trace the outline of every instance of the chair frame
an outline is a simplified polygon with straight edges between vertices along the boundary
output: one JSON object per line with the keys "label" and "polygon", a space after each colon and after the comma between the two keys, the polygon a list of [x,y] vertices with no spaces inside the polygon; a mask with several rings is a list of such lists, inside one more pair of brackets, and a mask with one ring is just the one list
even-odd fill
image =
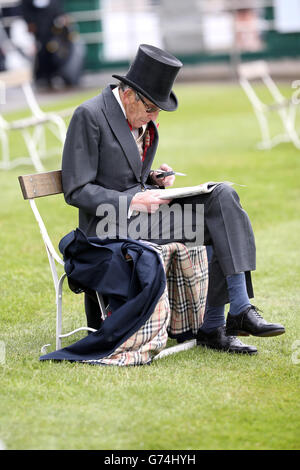
{"label": "chair frame", "polygon": [[[254,61],[252,62],[240,64],[238,68],[239,81],[241,86],[250,100],[260,128],[262,140],[257,147],[261,149],[270,149],[279,144],[285,142],[292,142],[296,148],[300,149],[300,139],[296,130],[295,125],[297,105],[292,99],[286,99],[281,93],[275,82],[270,75],[268,64],[264,61]],[[277,112],[281,120],[284,132],[271,138],[270,128],[267,116],[268,112]],[[260,99],[251,83],[253,80],[260,80],[266,87],[274,100],[274,103],[267,105]]]}
{"label": "chair frame", "polygon": [[[48,128],[60,143],[62,148],[64,143],[66,132],[66,125],[64,119],[58,113],[50,112],[44,112],[40,107],[37,101],[31,85],[32,77],[32,72],[30,68],[9,71],[0,73],[0,82],[3,96],[5,94],[5,90],[9,88],[17,88],[21,90],[31,114],[29,117],[10,122],[0,115],[0,137],[2,149],[2,160],[0,163],[0,169],[11,169],[17,166],[26,164],[33,165],[36,171],[40,172],[44,171],[44,167],[41,161],[42,157],[48,156],[51,152],[46,152],[45,131],[45,126],[48,125]],[[23,138],[30,157],[21,157],[10,160],[9,139],[9,131],[19,131]],[[54,152],[57,153],[57,148]]]}
{"label": "chair frame", "polygon": [[[96,330],[92,328],[83,326],[64,334],[62,332],[62,309],[63,285],[66,278],[66,272],[59,276],[57,267],[65,265],[63,261],[56,251],[49,236],[45,225],[37,206],[35,202],[36,198],[49,196],[62,193],[62,181],[61,170],[21,176],[18,177],[24,199],[29,201],[32,210],[39,227],[40,231],[46,250],[50,266],[55,291],[56,309],[56,350],[61,348],[62,339],[72,335],[82,330],[95,332]],[[196,340],[191,340],[180,344],[170,347],[164,349],[155,356],[152,360],[156,360],[161,358],[181,351],[190,349],[196,346]],[[107,308],[101,295],[96,292],[102,319],[104,320],[107,315]],[[51,344],[47,344],[42,347],[42,353],[46,353],[46,348]]]}
{"label": "chair frame", "polygon": [[[35,201],[36,198],[48,196],[62,193],[61,170],[23,176],[19,176],[19,181],[22,191],[24,199],[29,200],[30,205],[39,227],[40,231],[46,250],[50,266],[55,291],[56,307],[56,349],[61,349],[61,339],[83,330],[90,331],[96,331],[92,328],[88,327],[81,327],[64,334],[62,332],[62,308],[63,286],[66,277],[66,273],[59,275],[58,270],[58,266],[64,266],[64,262],[55,249],[50,238],[43,220],[41,216]],[[106,314],[103,299],[98,296],[98,298],[101,314],[104,318]],[[45,352],[45,348],[50,345],[46,345],[42,347],[42,351]]]}

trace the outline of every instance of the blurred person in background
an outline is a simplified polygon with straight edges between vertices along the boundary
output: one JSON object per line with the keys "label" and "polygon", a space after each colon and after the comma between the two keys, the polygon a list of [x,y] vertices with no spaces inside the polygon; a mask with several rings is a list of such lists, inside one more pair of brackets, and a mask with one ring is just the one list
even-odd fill
{"label": "blurred person in background", "polygon": [[84,48],[81,42],[78,40],[77,33],[71,28],[69,20],[62,7],[60,0],[22,0],[22,15],[28,26],[28,30],[33,34],[36,40],[36,56],[34,70],[35,81],[38,85],[47,86],[51,88],[56,86],[57,79],[61,79],[64,85],[78,85],[83,67],[84,55]]}
{"label": "blurred person in background", "polygon": [[0,72],[5,70],[6,69],[5,58],[5,52],[3,46],[3,45],[5,38],[5,33],[4,28],[2,22],[2,10],[0,6]]}
{"label": "blurred person in background", "polygon": [[31,66],[30,53],[28,55],[28,42],[32,44],[30,34],[23,28],[27,26],[24,21],[19,19],[20,13],[20,7],[14,7],[0,8],[0,71],[18,69],[25,67]]}

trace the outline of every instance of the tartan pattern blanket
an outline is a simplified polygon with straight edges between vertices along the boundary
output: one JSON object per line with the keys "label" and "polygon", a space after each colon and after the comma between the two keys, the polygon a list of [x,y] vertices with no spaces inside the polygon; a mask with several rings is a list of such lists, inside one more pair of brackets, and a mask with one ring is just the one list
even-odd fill
{"label": "tartan pattern blanket", "polygon": [[169,336],[173,338],[179,338],[186,333],[195,335],[203,320],[208,284],[208,267],[205,247],[198,247],[188,248],[183,244],[174,242],[166,245],[153,245],[159,252],[162,258],[167,278],[167,287],[159,300],[153,313],[143,326],[108,356],[97,360],[81,361],[95,364],[125,366],[137,366],[151,363],[153,357],[165,348]]}

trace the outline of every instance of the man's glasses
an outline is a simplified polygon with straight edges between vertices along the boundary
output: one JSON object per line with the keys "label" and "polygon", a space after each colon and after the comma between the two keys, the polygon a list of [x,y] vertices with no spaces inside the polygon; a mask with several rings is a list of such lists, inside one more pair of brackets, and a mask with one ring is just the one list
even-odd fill
{"label": "man's glasses", "polygon": [[146,102],[140,93],[136,91],[136,94],[143,104],[145,108],[147,114],[148,113],[153,113],[160,112],[161,110],[160,108],[151,106]]}

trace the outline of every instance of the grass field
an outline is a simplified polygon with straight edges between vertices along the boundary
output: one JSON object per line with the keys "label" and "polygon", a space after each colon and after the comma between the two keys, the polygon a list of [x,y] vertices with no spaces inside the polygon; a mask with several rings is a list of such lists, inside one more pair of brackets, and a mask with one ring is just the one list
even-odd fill
{"label": "grass field", "polygon": [[[271,151],[258,151],[255,146],[259,139],[258,127],[248,101],[239,87],[232,85],[179,85],[175,88],[181,105],[176,113],[160,113],[160,144],[155,165],[165,162],[189,176],[177,180],[178,185],[190,185],[209,180],[230,180],[247,187],[237,187],[243,205],[252,220],[257,242],[257,270],[254,274],[255,304],[261,308],[267,320],[284,323],[287,334],[273,338],[251,338],[247,342],[258,346],[259,354],[252,357],[225,354],[198,348],[165,358],[149,366],[134,368],[101,367],[67,363],[39,363],[41,345],[51,342],[51,351],[55,346],[55,318],[54,295],[47,258],[29,204],[22,199],[17,176],[34,172],[31,167],[20,167],[11,171],[0,171],[1,204],[0,221],[1,269],[0,274],[0,340],[6,354],[0,366],[0,443],[7,449],[186,449],[300,449],[300,409],[299,392],[300,348],[297,343],[300,339],[300,263],[299,254],[300,152],[290,144],[281,144]],[[37,201],[55,242],[77,225],[77,211],[64,203],[61,195]],[[82,296],[71,294],[66,287],[64,294],[64,326],[67,331],[85,322]],[[60,157],[45,160],[47,170],[60,168]],[[90,95],[81,95],[58,106],[64,107],[79,103]],[[14,137],[14,150],[22,152],[21,141]],[[280,127],[275,118],[271,125],[275,133]],[[282,89],[291,94],[289,85]]]}

